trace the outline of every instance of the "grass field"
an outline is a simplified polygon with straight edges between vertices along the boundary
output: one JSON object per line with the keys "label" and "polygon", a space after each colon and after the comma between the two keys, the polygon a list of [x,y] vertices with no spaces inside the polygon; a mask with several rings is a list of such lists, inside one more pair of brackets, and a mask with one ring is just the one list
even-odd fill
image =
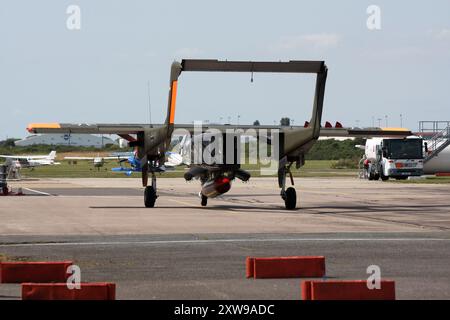
{"label": "grass field", "polygon": [[[77,160],[77,164],[70,164],[65,160],[59,160],[66,156],[97,156],[97,153],[76,152],[78,153],[66,153],[58,154],[58,161],[61,165],[38,167],[34,169],[22,169],[22,178],[120,178],[128,177],[124,173],[118,172],[112,172],[111,168],[119,166],[117,161],[107,161],[102,168],[94,168],[90,161]],[[332,167],[338,160],[307,160],[304,166],[299,170],[293,169],[293,173],[295,177],[357,177],[358,169],[336,169]],[[445,184],[450,183],[450,177],[438,177],[430,176],[422,179],[406,180],[399,181],[394,179],[389,180],[390,183],[423,184]],[[161,177],[169,178],[178,177],[182,177],[187,167],[181,166],[174,171],[169,171],[161,175]],[[252,177],[256,177],[261,176],[260,170],[261,166],[248,164],[241,167],[250,171]],[[270,171],[268,175],[266,170],[264,176],[272,176],[276,176],[276,171]],[[133,173],[131,177],[140,177],[140,173]],[[108,154],[100,153],[100,157]]]}
{"label": "grass field", "polygon": [[[98,169],[93,167],[92,162],[78,160],[76,164],[69,164],[69,162],[64,160],[60,160],[61,165],[38,167],[34,169],[22,169],[21,173],[23,177],[30,178],[50,178],[54,177],[69,178],[92,177],[105,178],[126,177],[125,173],[116,172],[112,172],[111,168],[119,166],[116,161],[112,161],[106,162],[104,166]],[[306,177],[349,176],[356,176],[357,171],[352,169],[331,169],[331,165],[336,161],[333,160],[310,160],[299,170],[293,170],[294,176]],[[185,166],[180,166],[174,171],[168,171],[161,176],[165,177],[182,177],[185,171]],[[260,176],[260,166],[256,165],[243,165],[243,169],[250,170],[252,177]],[[139,173],[133,173],[132,177],[139,177]],[[271,171],[272,175],[276,176],[276,171]]]}

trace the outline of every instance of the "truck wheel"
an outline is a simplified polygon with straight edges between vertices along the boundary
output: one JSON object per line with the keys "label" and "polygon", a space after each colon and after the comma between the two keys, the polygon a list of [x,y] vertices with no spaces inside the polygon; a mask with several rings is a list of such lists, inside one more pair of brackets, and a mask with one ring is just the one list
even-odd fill
{"label": "truck wheel", "polygon": [[379,168],[379,175],[382,181],[387,181],[389,178],[389,176],[384,175],[384,169],[382,165],[380,165]]}

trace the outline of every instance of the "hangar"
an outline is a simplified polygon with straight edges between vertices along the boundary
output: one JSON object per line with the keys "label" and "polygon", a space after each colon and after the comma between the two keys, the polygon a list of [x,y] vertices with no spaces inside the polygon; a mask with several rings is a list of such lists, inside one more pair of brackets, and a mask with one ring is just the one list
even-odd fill
{"label": "hangar", "polygon": [[109,138],[102,135],[98,136],[97,135],[75,134],[33,134],[21,140],[15,141],[15,146],[27,146],[40,144],[49,145],[70,145],[75,146],[96,147],[100,148],[105,146],[111,144],[117,145],[117,142]]}

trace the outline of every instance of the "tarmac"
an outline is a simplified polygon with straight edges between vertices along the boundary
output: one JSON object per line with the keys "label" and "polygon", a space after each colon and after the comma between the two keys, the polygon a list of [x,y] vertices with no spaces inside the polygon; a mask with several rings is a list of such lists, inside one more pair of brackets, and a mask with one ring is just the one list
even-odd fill
{"label": "tarmac", "polygon": [[[207,207],[201,207],[198,195],[200,188],[199,181],[187,183],[182,178],[158,179],[159,196],[155,208],[145,208],[143,204],[143,190],[138,179],[109,178],[105,179],[44,179],[11,183],[14,190],[22,186],[25,196],[0,197],[0,259],[31,261],[72,260],[82,269],[82,281],[109,281],[117,283],[117,299],[300,299],[300,279],[274,279],[254,280],[245,278],[245,257],[253,256],[325,255],[328,279],[367,279],[366,268],[372,264],[381,267],[382,278],[396,280],[397,299],[450,299],[450,184],[410,184],[360,180],[356,178],[296,178],[298,210],[287,212],[279,195],[276,178],[255,178],[247,183],[235,182],[228,194],[216,199],[210,199]],[[20,299],[20,285],[0,284],[0,299]]]}

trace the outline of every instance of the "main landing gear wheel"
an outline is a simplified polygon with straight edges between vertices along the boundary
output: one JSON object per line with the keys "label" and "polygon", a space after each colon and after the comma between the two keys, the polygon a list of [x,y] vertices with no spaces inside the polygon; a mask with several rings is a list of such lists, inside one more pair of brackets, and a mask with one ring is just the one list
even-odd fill
{"label": "main landing gear wheel", "polygon": [[293,187],[288,187],[285,193],[285,197],[284,202],[285,200],[285,206],[287,210],[294,210],[296,207],[297,198],[296,191]]}
{"label": "main landing gear wheel", "polygon": [[201,206],[207,206],[207,204],[208,198],[202,194],[201,195]]}
{"label": "main landing gear wheel", "polygon": [[155,203],[157,197],[155,189],[154,190],[153,186],[148,186],[145,188],[144,197],[145,207],[152,208],[154,207]]}
{"label": "main landing gear wheel", "polygon": [[296,209],[297,200],[296,191],[293,186],[286,189],[286,176],[289,175],[290,181],[292,186],[294,185],[294,181],[292,173],[290,169],[292,164],[292,162],[287,165],[283,164],[278,170],[278,182],[281,189],[281,196],[285,203],[285,208],[288,210],[292,210]]}

